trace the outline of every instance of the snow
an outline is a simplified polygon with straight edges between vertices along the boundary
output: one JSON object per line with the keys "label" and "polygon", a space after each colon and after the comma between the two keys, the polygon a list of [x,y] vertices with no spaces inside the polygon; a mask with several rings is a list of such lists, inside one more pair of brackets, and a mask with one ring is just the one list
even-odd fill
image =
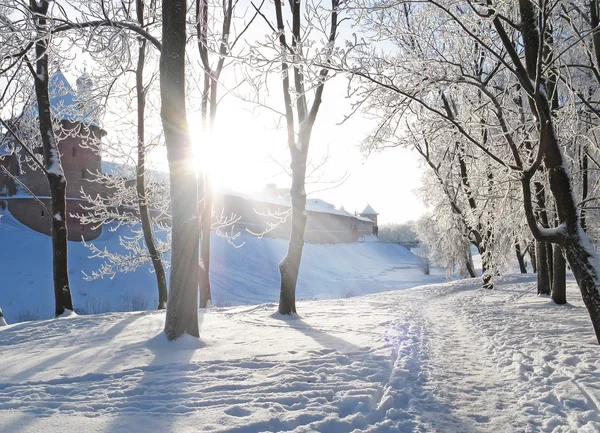
{"label": "snow", "polygon": [[0,144],[0,161],[4,157],[12,155],[14,151],[14,148],[11,142],[7,140],[1,143]]}
{"label": "snow", "polygon": [[0,329],[0,344],[3,367],[0,371],[0,424],[6,432],[143,432],[147,431],[208,432],[381,432],[600,432],[600,362],[591,326],[574,283],[568,283],[569,306],[556,306],[546,298],[535,296],[533,275],[501,277],[495,291],[482,290],[474,279],[345,299],[298,302],[299,317],[281,319],[274,304],[200,310],[201,339],[186,337],[169,344],[162,332],[165,312],[112,313],[9,325]]}
{"label": "snow", "polygon": [[[297,292],[298,299],[324,299],[354,296],[445,280],[441,272],[428,277],[423,276],[416,263],[414,255],[400,245],[374,242],[338,245],[305,244]],[[0,262],[10,267],[11,272],[3,274],[0,290],[0,304],[8,323],[49,318],[55,313],[52,284],[51,239],[26,227],[14,219],[10,213],[0,211]],[[244,305],[279,301],[279,275],[278,264],[287,251],[287,241],[283,239],[258,238],[244,233],[236,241],[236,245],[245,244],[237,249],[213,233],[211,239],[212,246],[211,269],[213,304],[217,306]],[[68,248],[71,286],[74,306],[79,314],[154,308],[159,303],[155,276],[149,263],[134,272],[117,275],[112,279],[85,281],[82,271],[89,275],[103,263],[99,258],[88,258],[90,252],[81,242],[69,242]],[[118,237],[132,235],[126,227],[113,232],[105,227],[100,237],[93,242],[98,248],[125,253]]]}

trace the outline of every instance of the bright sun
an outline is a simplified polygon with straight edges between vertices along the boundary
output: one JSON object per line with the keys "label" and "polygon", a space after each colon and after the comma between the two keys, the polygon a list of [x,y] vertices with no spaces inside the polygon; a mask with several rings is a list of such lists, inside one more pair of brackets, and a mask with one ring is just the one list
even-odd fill
{"label": "bright sun", "polygon": [[230,189],[242,192],[248,192],[259,191],[279,173],[279,169],[272,159],[273,149],[280,137],[274,137],[273,131],[266,131],[247,122],[242,122],[238,120],[234,126],[217,128],[212,134],[206,133],[198,123],[190,123],[190,133],[194,149],[196,167],[199,172],[209,173],[214,189]]}

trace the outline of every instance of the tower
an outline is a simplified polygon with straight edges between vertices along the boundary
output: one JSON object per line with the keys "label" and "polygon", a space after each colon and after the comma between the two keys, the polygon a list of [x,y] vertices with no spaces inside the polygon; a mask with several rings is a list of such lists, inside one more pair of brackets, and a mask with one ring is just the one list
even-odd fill
{"label": "tower", "polygon": [[[98,183],[89,181],[93,174],[102,171],[100,148],[101,139],[106,135],[106,131],[101,128],[96,116],[98,108],[85,99],[92,87],[92,81],[86,74],[77,80],[79,92],[75,92],[62,72],[58,70],[50,77],[49,84],[50,108],[55,127],[55,137],[67,183],[67,223],[69,234],[69,240],[94,239],[100,234],[102,228],[94,229],[82,225],[70,214],[81,214],[85,212],[80,205],[84,203],[81,197],[81,189],[93,196],[102,193],[102,186]],[[20,187],[8,192],[6,199],[11,214],[22,223],[35,230],[50,235],[51,217],[46,210],[50,208],[50,190],[46,176],[42,171],[21,160],[19,172],[12,172],[31,192],[43,202],[47,209],[42,206]],[[43,154],[41,144],[36,145],[37,124],[38,110],[37,104],[25,108],[21,119],[13,125],[17,135],[30,138],[26,142],[31,143],[32,149],[41,160]],[[13,145],[14,150],[19,147]]]}
{"label": "tower", "polygon": [[378,234],[378,214],[368,203],[367,205],[363,211],[358,214],[362,217],[364,217],[369,219],[374,222],[373,231],[373,235],[377,236]]}

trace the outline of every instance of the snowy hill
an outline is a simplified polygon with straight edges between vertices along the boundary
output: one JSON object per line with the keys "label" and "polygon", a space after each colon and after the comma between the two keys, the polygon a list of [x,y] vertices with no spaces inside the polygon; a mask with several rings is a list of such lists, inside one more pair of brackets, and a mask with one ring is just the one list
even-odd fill
{"label": "snowy hill", "polygon": [[[324,245],[306,244],[297,291],[298,299],[322,299],[346,297],[414,286],[444,280],[442,275],[424,276],[416,264],[414,255],[400,245],[372,242],[350,244]],[[0,262],[1,270],[0,304],[9,323],[20,321],[50,318],[54,310],[52,282],[51,239],[24,226],[5,212],[0,219]],[[213,235],[211,276],[213,283],[213,301],[216,306],[244,305],[278,301],[279,292],[279,278],[278,263],[285,254],[287,242],[281,239],[258,239],[250,235],[243,235],[237,240],[245,245],[236,249],[223,239]],[[70,275],[75,308],[80,312],[95,313],[152,309],[157,305],[156,281],[149,265],[132,273],[116,275],[113,279],[84,281],[82,271],[89,273],[101,265],[100,259],[89,259],[89,250],[81,243],[69,242]],[[114,232],[107,230],[93,243],[100,248],[107,248],[112,251],[122,250],[119,244],[119,235],[127,235],[127,228]]]}
{"label": "snowy hill", "polygon": [[226,432],[230,433],[289,432],[373,433],[420,432],[600,432],[600,360],[592,329],[574,284],[569,285],[570,306],[555,306],[548,298],[536,297],[532,275],[502,278],[495,291],[483,291],[474,280],[429,286],[347,299],[299,302],[300,317],[287,320],[274,313],[276,304],[212,309],[201,314],[201,340],[188,337],[169,344],[162,333],[164,312],[113,313],[16,324],[0,329],[0,431],[13,433],[30,432],[64,433],[97,432]]}

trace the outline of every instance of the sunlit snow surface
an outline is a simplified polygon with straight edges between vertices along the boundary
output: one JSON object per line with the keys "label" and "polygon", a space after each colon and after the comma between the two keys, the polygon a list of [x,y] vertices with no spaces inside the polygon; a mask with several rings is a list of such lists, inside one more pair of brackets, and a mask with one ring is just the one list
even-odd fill
{"label": "sunlit snow surface", "polygon": [[11,325],[0,330],[0,432],[231,432],[250,433],[283,431],[296,432],[600,432],[600,360],[589,320],[572,282],[569,287],[570,305],[558,307],[547,298],[536,297],[532,277],[503,277],[494,292],[479,289],[475,281],[463,281],[345,299],[299,302],[300,317],[286,318],[275,313],[276,304],[212,309],[201,314],[201,340],[188,337],[169,344],[162,333],[164,312],[111,313],[93,316],[77,316]]}
{"label": "sunlit snow surface", "polygon": [[[417,266],[414,255],[400,245],[372,242],[337,245],[305,245],[297,293],[298,299],[310,300],[348,297],[435,282],[444,281],[441,270],[431,276],[424,276]],[[50,318],[54,312],[54,304],[52,280],[51,239],[24,226],[5,211],[0,218],[0,266],[1,271],[0,304],[8,322]],[[287,241],[282,239],[257,238],[248,234],[242,235],[236,242],[243,247],[237,249],[213,234],[211,272],[214,306],[247,305],[278,301],[280,280],[278,264],[286,253]],[[158,301],[156,279],[149,264],[132,273],[118,274],[112,279],[106,278],[89,282],[83,280],[82,270],[88,274],[100,267],[101,259],[89,259],[90,252],[81,242],[69,242],[69,264],[74,306],[79,314],[154,309]],[[125,228],[113,233],[106,229],[94,243],[98,248],[113,251],[123,250],[119,243],[119,235],[126,236],[131,233]]]}

